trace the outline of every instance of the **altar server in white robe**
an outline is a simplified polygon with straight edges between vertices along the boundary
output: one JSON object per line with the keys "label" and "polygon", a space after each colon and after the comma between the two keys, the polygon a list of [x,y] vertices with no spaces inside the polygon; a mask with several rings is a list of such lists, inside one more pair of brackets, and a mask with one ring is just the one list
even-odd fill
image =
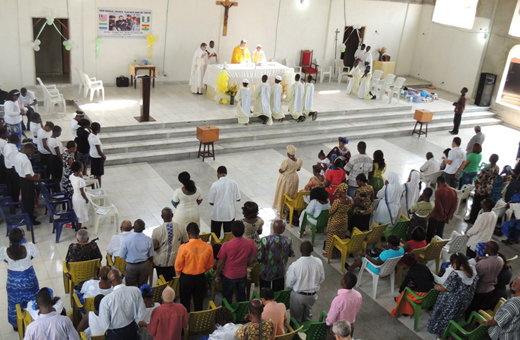
{"label": "altar server in white robe", "polygon": [[262,45],[258,44],[255,51],[253,53],[253,62],[256,64],[262,64],[266,62],[266,57],[262,47]]}
{"label": "altar server in white robe", "polygon": [[262,83],[256,89],[254,93],[254,112],[252,116],[262,118],[263,124],[272,125],[273,123],[271,113],[271,107],[270,103],[271,89],[270,85],[267,83],[268,77],[267,75],[262,75]]}
{"label": "altar server in white robe", "polygon": [[366,52],[364,54],[362,59],[363,61],[363,66],[362,71],[364,71],[364,67],[369,66],[370,66],[371,71],[373,67],[373,59],[371,51],[371,46],[367,46],[366,48]]}
{"label": "altar server in white robe", "polygon": [[363,99],[375,99],[375,96],[372,95],[370,91],[371,89],[371,80],[372,74],[370,71],[370,66],[366,66],[365,69],[364,73],[361,79],[360,85],[359,87],[358,98]]}
{"label": "altar server in white robe", "polygon": [[347,89],[346,91],[347,95],[356,95],[359,90],[359,86],[362,74],[362,73],[359,67],[359,61],[357,58],[354,62],[354,66],[353,67],[347,75],[349,80],[347,85]]}
{"label": "altar server in white robe", "polygon": [[314,85],[312,82],[312,76],[308,75],[307,81],[305,85],[304,102],[303,114],[307,116],[311,116],[313,121],[316,119],[317,112],[313,111],[312,110],[313,99],[314,93]]}
{"label": "altar server in white robe", "polygon": [[272,118],[281,121],[286,117],[282,112],[281,104],[283,93],[283,86],[280,84],[282,80],[282,76],[276,76],[275,80],[275,84],[271,88],[271,108]]}
{"label": "altar server in white robe", "polygon": [[363,58],[365,51],[366,44],[361,44],[361,46],[356,51],[354,55],[355,60],[361,60]]}
{"label": "altar server in white robe", "polygon": [[300,75],[296,74],[294,83],[291,87],[290,96],[291,100],[289,104],[289,112],[296,121],[300,122],[305,121],[306,117],[303,113],[303,105],[304,87],[300,80]]}
{"label": "altar server in white robe", "polygon": [[236,96],[237,106],[237,116],[239,124],[249,124],[250,120],[251,113],[252,93],[251,89],[247,87],[249,83],[248,79],[243,79],[242,83],[243,87],[238,91]]}
{"label": "altar server in white robe", "polygon": [[206,51],[207,51],[208,56],[209,64],[218,64],[218,59],[217,52],[215,48],[215,44],[214,41],[210,41],[209,44],[209,46]]}
{"label": "altar server in white robe", "polygon": [[207,45],[208,44],[202,43],[199,48],[195,51],[192,62],[191,74],[190,79],[189,85],[191,86],[191,92],[202,96],[203,81],[204,75],[208,60],[208,55],[206,51]]}

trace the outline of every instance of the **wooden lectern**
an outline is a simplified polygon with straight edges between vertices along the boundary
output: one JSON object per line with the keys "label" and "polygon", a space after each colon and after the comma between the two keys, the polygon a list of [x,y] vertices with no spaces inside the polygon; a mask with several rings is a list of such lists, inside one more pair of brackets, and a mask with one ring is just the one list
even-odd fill
{"label": "wooden lectern", "polygon": [[156,121],[150,115],[150,105],[151,83],[151,77],[146,75],[137,77],[141,80],[141,93],[140,112],[140,116],[134,118],[140,122]]}
{"label": "wooden lectern", "polygon": [[[200,142],[199,145],[198,158],[202,157],[202,162],[207,157],[212,157],[215,161],[214,142],[219,141],[219,128],[213,125],[206,125],[202,126],[197,126],[197,138]],[[209,150],[211,146],[211,151]]]}
{"label": "wooden lectern", "polygon": [[[428,123],[432,121],[433,116],[433,112],[428,110],[416,110],[414,116],[415,121],[416,119],[416,123],[412,132],[412,137],[413,135],[414,134],[418,134],[419,139],[422,134],[424,134],[426,138],[427,137],[428,127]],[[422,131],[423,124],[427,125],[426,126],[426,130]],[[417,128],[417,124],[420,124],[420,128],[419,130],[415,129]]]}

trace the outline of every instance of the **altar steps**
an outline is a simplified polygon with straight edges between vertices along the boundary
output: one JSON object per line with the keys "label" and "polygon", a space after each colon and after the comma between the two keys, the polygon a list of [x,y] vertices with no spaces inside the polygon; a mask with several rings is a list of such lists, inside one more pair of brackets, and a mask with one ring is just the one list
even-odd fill
{"label": "altar steps", "polygon": [[[159,162],[197,157],[199,142],[195,137],[197,125],[213,124],[220,128],[220,140],[215,143],[215,153],[218,154],[283,147],[289,144],[301,145],[323,143],[336,141],[338,136],[347,136],[352,139],[366,139],[409,135],[415,123],[412,111],[403,111],[402,106],[399,111],[374,109],[320,113],[317,120],[313,122],[309,120],[299,124],[288,115],[283,123],[276,122],[271,126],[262,125],[256,118],[250,126],[238,125],[235,119],[229,119],[174,123],[153,123],[137,126],[111,127],[103,130],[102,139],[104,151],[107,155],[107,165],[112,165],[142,162]],[[495,118],[495,113],[477,108],[467,108],[461,127],[468,127],[500,124],[502,120]],[[429,131],[448,130],[452,127],[453,111],[435,112],[433,121],[429,125]]]}

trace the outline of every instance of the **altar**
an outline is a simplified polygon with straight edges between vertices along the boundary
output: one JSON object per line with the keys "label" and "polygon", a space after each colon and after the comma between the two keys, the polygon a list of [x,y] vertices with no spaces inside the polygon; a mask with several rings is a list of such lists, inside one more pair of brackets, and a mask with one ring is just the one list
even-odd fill
{"label": "altar", "polygon": [[218,94],[217,82],[218,76],[224,68],[227,70],[229,78],[228,83],[230,85],[236,85],[240,88],[243,79],[249,79],[249,86],[260,85],[262,76],[267,75],[269,84],[274,84],[275,78],[277,76],[283,77],[288,72],[293,72],[293,69],[276,62],[267,62],[261,66],[257,66],[253,64],[212,64],[207,67],[203,81],[204,84],[207,85],[207,96],[212,99]]}

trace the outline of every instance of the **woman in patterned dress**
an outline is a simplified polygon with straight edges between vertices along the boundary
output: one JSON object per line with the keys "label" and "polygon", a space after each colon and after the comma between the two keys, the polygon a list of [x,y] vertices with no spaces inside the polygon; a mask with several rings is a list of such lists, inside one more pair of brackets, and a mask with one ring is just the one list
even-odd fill
{"label": "woman in patterned dress", "polygon": [[69,141],[66,146],[66,150],[61,155],[63,162],[63,174],[61,182],[61,186],[62,192],[65,192],[70,199],[73,194],[73,187],[70,181],[69,177],[72,173],[71,166],[74,162],[74,154],[77,148],[75,141]]}
{"label": "woman in patterned dress", "polygon": [[356,177],[356,181],[358,186],[358,191],[357,189],[354,204],[355,208],[354,213],[349,224],[349,229],[352,234],[353,227],[355,227],[362,231],[368,231],[370,224],[370,218],[372,214],[373,210],[373,202],[375,197],[373,188],[367,184],[368,181],[365,174],[361,173]]}
{"label": "woman in patterned dress", "polygon": [[337,249],[331,249],[333,237],[336,235],[342,239],[346,237],[348,229],[348,213],[353,205],[353,200],[347,196],[348,185],[345,183],[340,183],[333,194],[339,198],[333,202],[329,212],[329,218],[327,228],[327,235],[325,248],[326,252],[322,255],[327,258],[328,253],[332,252],[332,257],[336,257],[341,255]]}
{"label": "woman in patterned dress", "polygon": [[27,303],[32,300],[39,290],[39,284],[31,260],[35,257],[39,256],[39,252],[35,245],[31,242],[26,242],[23,231],[18,228],[14,228],[9,233],[9,237],[10,247],[0,247],[0,260],[6,262],[8,267],[6,288],[8,301],[8,322],[12,325],[14,330],[17,331],[16,308],[16,304],[20,304],[22,310],[27,307]]}
{"label": "woman in patterned dress", "polygon": [[277,185],[274,199],[273,208],[280,212],[281,212],[282,208],[284,194],[287,194],[289,197],[294,198],[298,191],[299,180],[297,172],[300,170],[304,160],[295,157],[295,155],[297,148],[290,144],[286,149],[288,158],[282,162],[279,171],[280,174]]}
{"label": "woman in patterned dress", "polygon": [[260,237],[264,223],[263,219],[258,216],[259,210],[258,206],[255,202],[249,201],[244,204],[242,211],[244,216],[243,221],[245,228],[244,238],[251,239],[257,243],[260,242]]}
{"label": "woman in patterned dress", "polygon": [[440,292],[429,318],[427,329],[429,333],[436,334],[439,339],[442,336],[450,320],[454,320],[464,312],[472,301],[478,280],[478,276],[474,267],[469,264],[466,256],[459,253],[451,254],[450,261],[453,270],[443,284],[436,284],[434,288]]}
{"label": "woman in patterned dress", "polygon": [[369,180],[368,184],[373,187],[374,193],[377,197],[377,193],[383,188],[384,184],[383,174],[385,173],[386,169],[386,165],[383,152],[380,150],[376,150],[373,155],[373,171],[369,173]]}

